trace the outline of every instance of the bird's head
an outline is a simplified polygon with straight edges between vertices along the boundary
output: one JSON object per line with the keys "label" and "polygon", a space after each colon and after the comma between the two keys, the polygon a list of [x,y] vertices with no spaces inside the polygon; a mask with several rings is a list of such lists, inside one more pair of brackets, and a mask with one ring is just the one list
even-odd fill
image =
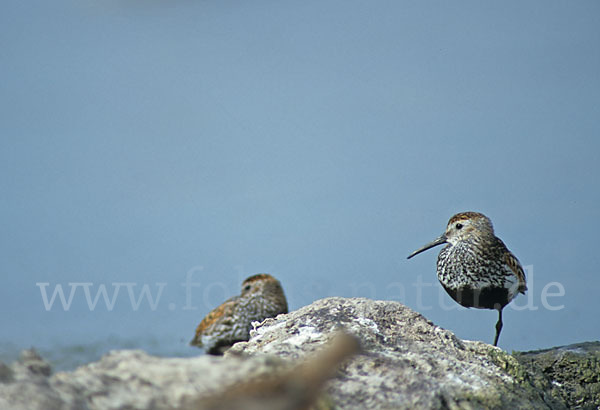
{"label": "bird's head", "polygon": [[476,238],[484,239],[490,236],[494,236],[493,226],[490,219],[486,216],[480,213],[474,212],[462,212],[451,217],[447,225],[445,232],[433,241],[425,245],[409,255],[409,259],[418,254],[433,247],[446,243],[454,245],[462,241],[469,240]]}

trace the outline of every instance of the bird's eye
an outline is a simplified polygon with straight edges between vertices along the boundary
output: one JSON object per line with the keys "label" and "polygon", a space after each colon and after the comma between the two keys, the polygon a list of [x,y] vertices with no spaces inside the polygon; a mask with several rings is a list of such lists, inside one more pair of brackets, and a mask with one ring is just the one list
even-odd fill
{"label": "bird's eye", "polygon": [[459,223],[458,223],[455,225],[456,229],[460,230],[463,226],[463,224]]}
{"label": "bird's eye", "polygon": [[244,291],[248,291],[252,288],[251,287],[250,285],[246,285],[244,288]]}

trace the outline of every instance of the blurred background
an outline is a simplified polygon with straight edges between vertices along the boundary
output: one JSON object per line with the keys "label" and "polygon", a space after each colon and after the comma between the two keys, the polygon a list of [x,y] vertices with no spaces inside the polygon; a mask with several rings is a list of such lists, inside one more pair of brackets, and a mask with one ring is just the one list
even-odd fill
{"label": "blurred background", "polygon": [[198,322],[211,308],[239,292],[243,278],[264,271],[281,279],[292,311],[328,295],[401,301],[462,338],[492,343],[497,312],[461,308],[446,295],[434,274],[438,247],[407,261],[409,253],[441,234],[453,213],[470,210],[486,213],[495,224],[496,232],[528,270],[529,292],[504,309],[504,326],[499,346],[511,352],[600,339],[599,254],[596,243],[600,222],[600,3],[594,1],[462,2],[426,1],[169,1],[7,0],[0,7],[0,201],[2,234],[0,238],[0,360],[12,360],[22,348],[35,346],[59,368],[70,368],[116,348],[142,348],[154,354],[183,356],[203,353],[187,345]]}

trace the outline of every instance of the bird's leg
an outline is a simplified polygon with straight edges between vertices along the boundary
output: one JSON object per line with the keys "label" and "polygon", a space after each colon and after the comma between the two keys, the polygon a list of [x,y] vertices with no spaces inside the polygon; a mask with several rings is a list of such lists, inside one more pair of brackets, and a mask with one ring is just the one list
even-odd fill
{"label": "bird's leg", "polygon": [[499,337],[503,324],[502,319],[502,309],[501,307],[498,311],[499,315],[498,320],[495,327],[496,328],[496,332],[494,341],[493,345],[496,346],[497,346],[497,344]]}

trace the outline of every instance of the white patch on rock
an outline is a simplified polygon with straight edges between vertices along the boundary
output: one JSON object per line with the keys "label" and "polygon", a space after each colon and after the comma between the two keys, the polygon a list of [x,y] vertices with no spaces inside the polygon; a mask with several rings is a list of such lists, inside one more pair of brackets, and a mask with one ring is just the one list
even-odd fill
{"label": "white patch on rock", "polygon": [[323,333],[317,330],[317,328],[310,326],[305,326],[298,329],[298,334],[292,336],[284,341],[288,344],[295,345],[293,346],[299,347],[310,341],[321,339],[323,338]]}
{"label": "white patch on rock", "polygon": [[380,334],[379,328],[378,327],[376,323],[372,320],[368,318],[363,317],[359,317],[356,321],[361,327],[365,327],[370,329],[374,332],[378,334]]}
{"label": "white patch on rock", "polygon": [[265,325],[265,321],[261,322],[256,321],[252,322],[253,329],[250,330],[250,339],[255,340],[262,338],[267,333],[275,331],[284,326],[285,326],[285,322],[282,322],[271,325]]}

